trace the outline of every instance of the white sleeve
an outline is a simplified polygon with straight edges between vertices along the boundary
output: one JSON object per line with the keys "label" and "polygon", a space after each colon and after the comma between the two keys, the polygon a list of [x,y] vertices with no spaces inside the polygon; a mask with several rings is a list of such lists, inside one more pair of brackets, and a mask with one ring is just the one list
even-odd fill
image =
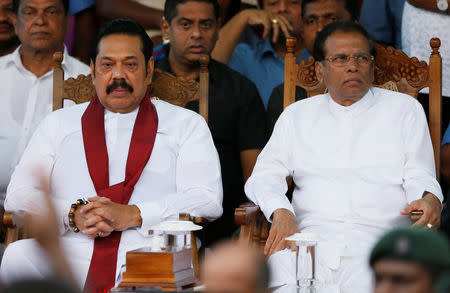
{"label": "white sleeve", "polygon": [[408,113],[404,122],[405,135],[404,142],[406,150],[405,156],[403,182],[403,186],[406,191],[406,196],[409,204],[415,200],[422,198],[424,191],[428,191],[438,197],[442,203],[443,197],[442,192],[439,184],[436,179],[434,155],[426,117],[421,105],[417,102],[413,110]]}
{"label": "white sleeve", "polygon": [[139,203],[135,205],[141,210],[142,226],[137,230],[146,236],[149,227],[155,224],[168,219],[178,219],[178,213],[188,213],[192,216],[203,217],[209,220],[213,220],[219,218],[222,214],[222,200],[223,196],[221,175],[219,158],[208,127],[205,121],[200,116],[196,117],[184,132],[176,163],[176,180],[177,192],[169,194],[159,201],[148,203]]}
{"label": "white sleeve", "polygon": [[[41,215],[47,211],[48,205],[43,194],[42,179],[48,187],[52,185],[50,180],[56,156],[57,136],[59,125],[58,115],[50,114],[40,124],[33,135],[30,141],[12,175],[11,180],[8,186],[5,202],[5,210],[14,212],[21,211],[32,214],[39,214]],[[60,233],[63,233],[67,228],[64,223],[64,217],[67,217],[68,208],[70,208],[71,202],[61,199],[54,199],[53,203],[55,207],[57,216],[59,221]]]}
{"label": "white sleeve", "polygon": [[292,134],[290,131],[292,128],[289,122],[288,116],[285,111],[280,117],[275,125],[273,133],[270,139],[258,157],[257,161],[253,170],[252,174],[245,184],[245,191],[248,198],[260,207],[265,216],[269,221],[272,214],[276,209],[283,208],[290,210],[295,215],[293,207],[285,195],[287,188],[286,177],[292,174],[292,168],[290,164],[293,150],[290,139]]}

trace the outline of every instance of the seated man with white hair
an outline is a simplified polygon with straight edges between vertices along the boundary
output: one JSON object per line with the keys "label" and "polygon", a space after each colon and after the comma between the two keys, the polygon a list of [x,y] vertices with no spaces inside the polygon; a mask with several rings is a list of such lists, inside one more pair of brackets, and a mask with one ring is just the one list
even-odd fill
{"label": "seated man with white hair", "polygon": [[[91,59],[91,70],[96,93],[90,102],[53,112],[40,124],[13,175],[7,191],[5,206],[7,210],[39,214],[44,210],[46,204],[42,196],[42,184],[35,176],[37,171],[50,185],[61,231],[61,242],[78,285],[88,290],[107,290],[115,285],[125,262],[126,251],[152,245],[152,238],[147,235],[151,226],[168,219],[177,219],[180,211],[211,220],[218,218],[222,213],[222,190],[219,160],[207,125],[203,118],[194,112],[151,98],[147,88],[152,80],[153,69],[152,42],[141,26],[129,19],[116,19],[101,28],[92,46]],[[1,281],[8,283],[25,277],[45,278],[51,273],[45,255],[32,240],[20,240],[8,246],[4,254],[0,270]],[[89,201],[81,200],[85,196]]]}

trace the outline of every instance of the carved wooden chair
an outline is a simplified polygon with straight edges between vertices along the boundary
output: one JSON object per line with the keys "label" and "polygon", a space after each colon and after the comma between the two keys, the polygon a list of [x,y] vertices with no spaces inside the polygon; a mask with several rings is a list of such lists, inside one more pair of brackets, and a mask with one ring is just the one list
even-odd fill
{"label": "carved wooden chair", "polygon": [[[439,38],[434,38],[429,41],[432,51],[428,65],[425,61],[420,61],[415,57],[410,58],[402,51],[376,44],[377,54],[374,64],[374,86],[380,87],[408,94],[415,98],[419,97],[418,93],[422,88],[429,87],[429,125],[436,166],[436,175],[439,180],[440,147],[441,141],[441,110],[442,88],[442,59],[439,52],[440,42]],[[308,97],[324,93],[326,89],[324,84],[320,83],[315,74],[314,58],[310,57],[307,61],[302,61],[297,65],[294,53],[296,38],[288,38],[286,42],[287,52],[285,59],[285,76],[283,109],[295,102],[295,92],[296,86],[302,86],[306,91]],[[235,210],[235,223],[241,227],[240,241],[258,243],[263,247],[269,234],[269,224],[257,205],[250,203],[245,203]],[[418,213],[411,216],[411,222],[416,221],[422,215]]]}
{"label": "carved wooden chair", "polygon": [[[203,55],[200,60],[201,65],[200,76],[200,81],[182,79],[168,73],[155,68],[154,79],[151,85],[152,91],[152,95],[160,99],[179,106],[185,107],[188,102],[199,100],[199,112],[207,122],[208,117],[209,73],[208,68],[209,60],[209,56]],[[53,57],[54,61],[53,70],[53,110],[61,109],[65,100],[71,100],[77,104],[89,101],[95,93],[95,89],[92,83],[91,75],[79,75],[76,79],[72,78],[64,80],[64,72],[61,66],[63,55],[61,52],[56,52]],[[20,225],[22,216],[15,213],[6,211],[3,216],[3,222],[6,227],[6,233],[4,245],[4,249],[11,243],[17,240],[28,238],[30,234]],[[191,217],[187,214],[180,214],[180,220],[191,220],[195,223],[206,223],[205,219],[198,217]],[[197,250],[195,249],[194,261],[196,260],[196,268],[198,268],[198,261]],[[196,248],[196,241],[191,244]]]}
{"label": "carved wooden chair", "polygon": [[[178,106],[185,107],[188,102],[199,100],[199,114],[203,116],[206,121],[208,121],[209,71],[208,72],[209,55],[202,55],[200,59],[201,68],[200,71],[200,81],[188,80],[180,78],[159,69],[155,69],[153,81],[151,85],[152,96]],[[95,94],[95,89],[92,83],[91,75],[79,75],[76,79],[70,78],[64,81],[64,73],[61,64],[63,57],[62,53],[58,52],[54,55],[53,111],[62,108],[64,100],[71,100],[78,104],[89,101],[91,97]]]}

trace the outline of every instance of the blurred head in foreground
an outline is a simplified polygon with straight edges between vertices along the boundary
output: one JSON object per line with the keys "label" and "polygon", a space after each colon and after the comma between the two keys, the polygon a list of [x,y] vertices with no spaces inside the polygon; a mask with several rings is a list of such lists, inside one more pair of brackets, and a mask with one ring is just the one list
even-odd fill
{"label": "blurred head in foreground", "polygon": [[202,267],[201,278],[206,287],[207,293],[262,293],[267,292],[269,277],[269,271],[263,255],[261,251],[255,247],[250,247],[233,241],[224,242],[214,247],[205,259]]}

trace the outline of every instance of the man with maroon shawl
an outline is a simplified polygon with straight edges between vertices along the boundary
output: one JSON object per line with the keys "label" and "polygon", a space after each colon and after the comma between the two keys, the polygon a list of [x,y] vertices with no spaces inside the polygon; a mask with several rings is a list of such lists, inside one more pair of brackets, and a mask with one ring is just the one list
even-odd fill
{"label": "man with maroon shawl", "polygon": [[[60,225],[61,242],[76,280],[87,291],[108,289],[115,285],[124,266],[126,251],[145,246],[151,246],[152,240],[148,235],[149,227],[164,220],[177,218],[179,213],[183,212],[213,220],[221,215],[222,191],[219,161],[208,127],[202,117],[193,112],[150,97],[147,87],[151,83],[153,71],[152,44],[142,27],[130,19],[118,19],[107,24],[99,32],[92,46],[91,61],[91,70],[96,93],[90,102],[54,112],[43,121],[35,133],[11,179],[5,203],[6,210],[21,211],[38,214],[45,206],[39,181],[36,177],[36,170],[49,181]],[[26,277],[44,278],[52,273],[44,254],[32,240],[21,240],[10,245],[5,252],[0,270],[0,276],[3,281],[10,282]],[[85,196],[89,201],[78,200]]]}

